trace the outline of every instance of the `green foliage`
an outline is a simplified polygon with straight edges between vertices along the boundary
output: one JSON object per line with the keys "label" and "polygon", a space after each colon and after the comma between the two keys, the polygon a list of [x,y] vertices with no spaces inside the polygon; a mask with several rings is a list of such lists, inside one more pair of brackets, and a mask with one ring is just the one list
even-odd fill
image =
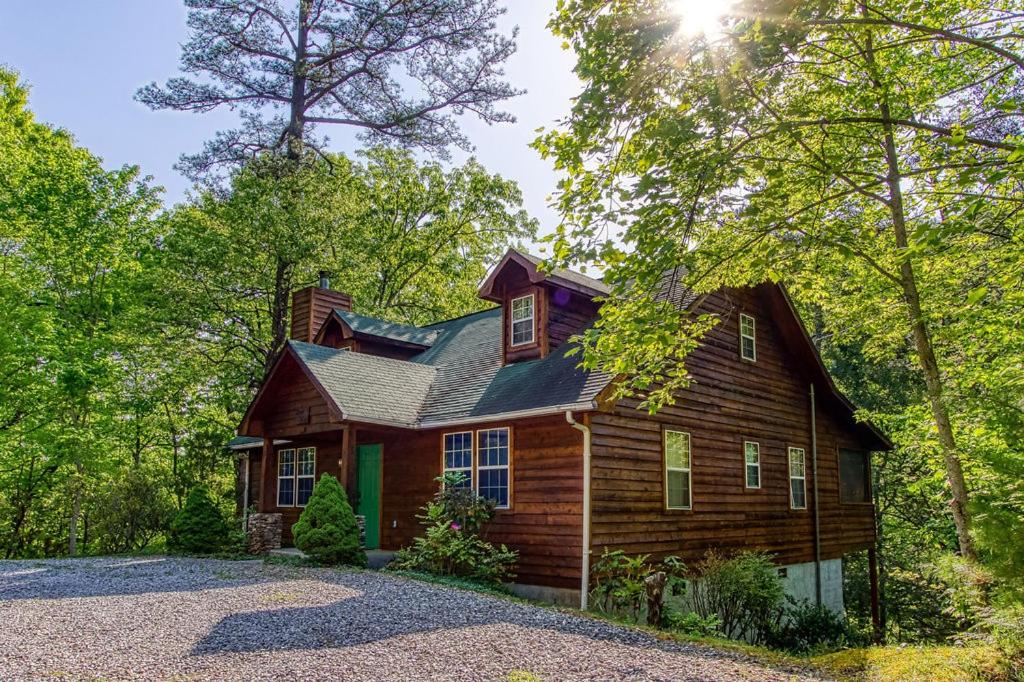
{"label": "green foliage", "polygon": [[657,573],[664,573],[667,579],[665,588],[666,592],[677,592],[685,588],[684,577],[686,569],[679,557],[670,556],[658,561],[652,561],[650,555],[630,555],[620,550],[612,551],[606,550],[591,569],[591,583],[590,602],[591,608],[607,614],[630,619],[635,623],[640,622],[648,607],[647,580]]}
{"label": "green foliage", "polygon": [[292,528],[295,546],[319,563],[366,566],[366,555],[360,545],[359,530],[357,521],[344,489],[334,476],[324,473],[315,484],[311,496],[298,521]]}
{"label": "green foliage", "polygon": [[784,593],[777,569],[768,555],[756,552],[741,552],[730,558],[714,551],[709,551],[691,572],[689,597],[693,610],[702,618],[718,617],[722,634],[732,639],[746,638],[755,643],[764,641],[777,617],[783,602]]}
{"label": "green foliage", "polygon": [[116,480],[107,483],[92,506],[94,519],[92,530],[98,537],[96,545],[99,553],[110,554],[137,552],[145,548],[157,537],[167,531],[175,514],[175,510],[172,498],[164,483],[140,470],[130,470]]}
{"label": "green foliage", "polygon": [[388,568],[403,571],[422,571],[441,576],[456,576],[483,583],[496,585],[514,580],[514,568],[519,554],[503,545],[496,547],[480,536],[494,512],[494,502],[477,495],[471,490],[460,485],[465,476],[459,473],[438,477],[440,488],[434,499],[425,506],[419,518],[425,529],[425,534],[414,539],[412,545],[399,551]]}
{"label": "green foliage", "polygon": [[668,608],[665,613],[664,628],[695,637],[710,637],[720,635],[721,622],[717,615],[713,614],[704,618],[693,611],[681,612]]}
{"label": "green foliage", "polygon": [[220,511],[211,498],[207,489],[202,486],[197,486],[189,491],[184,507],[177,514],[171,523],[168,544],[170,550],[190,554],[211,554],[224,550],[229,541],[229,530]]}
{"label": "green foliage", "polygon": [[870,642],[869,638],[852,628],[844,617],[823,605],[815,605],[806,600],[798,602],[787,596],[787,603],[776,623],[768,629],[764,639],[765,645],[772,648],[802,655],[830,650],[836,650],[852,646],[867,646]]}

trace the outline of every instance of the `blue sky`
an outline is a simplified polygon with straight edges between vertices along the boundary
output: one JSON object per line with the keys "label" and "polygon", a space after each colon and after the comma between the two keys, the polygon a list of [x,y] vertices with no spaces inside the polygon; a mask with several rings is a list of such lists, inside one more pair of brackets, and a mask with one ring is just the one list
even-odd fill
{"label": "blue sky", "polygon": [[[185,39],[185,9],[179,0],[60,0],[53,2],[4,2],[0,8],[0,63],[16,70],[31,88],[30,105],[39,120],[65,128],[110,167],[136,163],[165,190],[168,205],[184,199],[190,183],[172,168],[181,153],[197,151],[216,130],[234,126],[233,114],[226,111],[202,115],[150,110],[132,99],[136,88],[153,80],[160,82],[177,73],[179,46]],[[572,56],[545,27],[555,0],[507,0],[509,8],[503,28],[519,25],[518,53],[507,63],[508,80],[528,93],[508,102],[505,108],[517,116],[517,123],[490,127],[468,116],[460,121],[476,148],[472,153],[491,171],[520,182],[528,211],[541,222],[541,233],[551,231],[559,217],[546,205],[557,179],[552,167],[527,146],[539,126],[550,126],[567,112],[579,86],[572,72]],[[333,128],[326,130],[336,151],[351,151],[359,147],[352,130]],[[453,163],[465,159],[466,155],[454,150]]]}

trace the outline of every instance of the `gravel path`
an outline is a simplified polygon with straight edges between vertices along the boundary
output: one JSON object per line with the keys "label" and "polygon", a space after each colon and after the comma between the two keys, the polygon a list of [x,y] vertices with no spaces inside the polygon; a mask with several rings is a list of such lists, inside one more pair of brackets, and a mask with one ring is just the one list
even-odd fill
{"label": "gravel path", "polygon": [[243,562],[156,557],[0,562],[0,680],[59,679],[92,680],[102,679],[241,680],[271,679],[400,680],[504,680],[510,682],[545,680],[748,680],[809,679],[798,674],[766,668],[741,657],[708,648],[665,642],[635,631],[551,610],[372,572],[347,572]]}

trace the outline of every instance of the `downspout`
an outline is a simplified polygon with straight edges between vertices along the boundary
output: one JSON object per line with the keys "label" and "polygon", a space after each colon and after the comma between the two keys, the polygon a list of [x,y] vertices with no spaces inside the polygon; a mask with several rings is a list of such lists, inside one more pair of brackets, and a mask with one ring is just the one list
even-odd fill
{"label": "downspout", "polygon": [[589,426],[579,423],[574,419],[572,411],[567,410],[565,414],[567,422],[574,428],[582,432],[583,436],[583,483],[582,520],[582,555],[580,609],[584,611],[588,610],[590,560],[591,482],[591,430]]}
{"label": "downspout", "polygon": [[816,409],[815,388],[812,382],[810,388],[811,445],[812,457],[812,484],[814,501],[813,506],[814,540],[815,572],[815,585],[816,605],[820,607],[822,602],[821,555],[821,550],[818,480],[818,461],[816,427]]}

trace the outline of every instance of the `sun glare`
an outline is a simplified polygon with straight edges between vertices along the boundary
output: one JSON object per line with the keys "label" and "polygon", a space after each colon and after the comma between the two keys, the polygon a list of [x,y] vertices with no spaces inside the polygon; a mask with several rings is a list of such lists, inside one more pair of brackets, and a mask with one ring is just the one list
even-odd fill
{"label": "sun glare", "polygon": [[668,6],[671,12],[679,17],[679,34],[688,37],[703,35],[709,38],[719,37],[723,31],[721,20],[730,10],[733,0],[668,0]]}

